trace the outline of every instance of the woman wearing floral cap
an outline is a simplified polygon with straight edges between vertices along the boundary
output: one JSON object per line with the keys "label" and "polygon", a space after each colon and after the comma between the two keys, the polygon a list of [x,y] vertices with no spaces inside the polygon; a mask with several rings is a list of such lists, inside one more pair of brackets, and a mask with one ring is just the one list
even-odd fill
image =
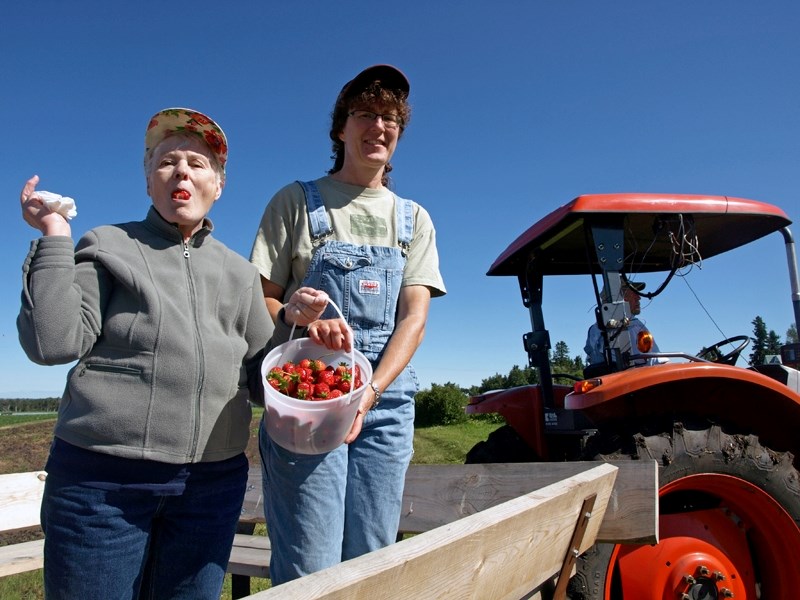
{"label": "woman wearing floral cap", "polygon": [[[78,361],[68,375],[48,460],[42,514],[45,545],[44,577],[46,598],[72,600],[132,598],[218,600],[246,485],[248,464],[245,453],[251,418],[248,385],[257,392],[260,353],[274,330],[264,306],[259,274],[247,261],[213,238],[208,212],[223,192],[228,149],[225,135],[213,120],[194,110],[177,108],[160,111],[150,120],[145,139],[145,175],[152,204],[144,220],[91,229],[73,248],[69,220],[43,202],[36,175],[25,184],[21,195],[23,218],[43,235],[32,242],[23,270],[23,295],[17,326],[22,346],[32,361],[47,365]],[[314,306],[318,296],[301,289],[293,298],[304,311]]]}
{"label": "woman wearing floral cap", "polygon": [[260,270],[266,303],[279,331],[293,315],[294,307],[283,305],[300,285],[324,291],[343,312],[347,326],[331,307],[305,331],[310,338],[333,349],[355,347],[372,362],[373,376],[362,397],[359,411],[344,445],[323,455],[297,455],[271,440],[262,420],[260,438],[266,521],[272,547],[270,571],[273,586],[385,546],[396,540],[405,476],[413,451],[414,396],[419,386],[410,360],[423,339],[431,298],[446,293],[439,269],[434,227],[427,211],[415,202],[396,195],[389,188],[390,161],[410,118],[409,81],[401,71],[391,65],[374,65],[344,84],[334,105],[330,133],[335,161],[327,176],[308,182],[293,182],[277,192],[266,207],[250,257]]}

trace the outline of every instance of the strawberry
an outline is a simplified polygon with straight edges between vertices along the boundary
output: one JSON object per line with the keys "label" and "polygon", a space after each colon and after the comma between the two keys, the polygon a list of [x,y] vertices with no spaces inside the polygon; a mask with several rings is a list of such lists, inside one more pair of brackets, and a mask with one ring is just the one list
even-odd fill
{"label": "strawberry", "polygon": [[347,394],[363,385],[361,370],[356,363],[351,371],[346,362],[341,362],[335,366],[326,364],[320,359],[304,358],[296,362],[292,361],[285,361],[282,365],[273,367],[267,374],[267,380],[270,386],[282,393],[298,399],[315,400],[334,398]]}
{"label": "strawberry", "polygon": [[285,372],[276,367],[270,370],[267,376],[267,381],[271,387],[280,392],[288,395],[288,392],[290,381]]}
{"label": "strawberry", "polygon": [[314,384],[314,392],[313,397],[319,399],[328,399],[330,394],[330,388],[327,384],[323,383]]}
{"label": "strawberry", "polygon": [[313,384],[306,381],[302,381],[297,384],[296,393],[296,397],[299,399],[311,399],[313,395],[314,389]]}
{"label": "strawberry", "polygon": [[329,386],[329,387],[334,385],[335,377],[333,370],[326,369],[317,373],[316,383],[323,383]]}
{"label": "strawberry", "polygon": [[275,387],[274,382],[281,383],[285,379],[285,375],[282,369],[278,367],[274,367],[268,372],[267,376],[267,380]]}
{"label": "strawberry", "polygon": [[363,385],[361,370],[358,364],[354,364],[354,370],[352,376],[352,383],[353,389],[357,389]]}
{"label": "strawberry", "polygon": [[345,394],[349,393],[352,389],[352,383],[349,373],[346,378],[341,378],[336,384],[336,389],[340,390],[341,392]]}

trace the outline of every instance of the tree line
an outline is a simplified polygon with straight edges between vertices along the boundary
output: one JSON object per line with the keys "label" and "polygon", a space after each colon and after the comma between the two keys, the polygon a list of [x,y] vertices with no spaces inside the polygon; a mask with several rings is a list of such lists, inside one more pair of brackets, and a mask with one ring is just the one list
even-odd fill
{"label": "tree line", "polygon": [[[480,384],[465,388],[451,381],[443,384],[432,383],[431,388],[419,392],[416,396],[416,409],[415,426],[447,425],[463,422],[471,418],[503,422],[502,416],[493,414],[469,416],[463,411],[468,398],[493,390],[509,389],[526,385],[538,384],[540,380],[538,370],[529,366],[521,367],[515,364],[506,375],[498,373],[482,380]],[[749,365],[763,365],[768,355],[781,355],[781,345],[799,342],[796,324],[792,324],[787,331],[784,343],[774,330],[768,330],[764,321],[760,316],[756,316],[752,322],[754,327],[752,339],[753,348],[749,358]],[[556,383],[571,384],[573,380],[566,376],[559,381],[558,375],[572,376],[581,378],[585,366],[584,357],[580,356],[571,357],[568,345],[562,340],[555,344],[550,356],[551,370]]]}
{"label": "tree line", "polygon": [[[780,336],[773,330],[767,330],[767,326],[761,316],[756,316],[752,322],[754,328],[752,337],[753,347],[749,357],[749,361],[750,365],[760,365],[765,363],[766,356],[771,355],[781,355],[781,348],[784,344],[781,340]],[[791,324],[786,333],[785,344],[798,343],[798,331],[795,323]]]}
{"label": "tree line", "polygon": [[[493,390],[506,389],[539,383],[539,372],[531,367],[514,365],[506,375],[498,373],[482,380],[480,384],[464,388],[455,383],[432,384],[431,388],[419,392],[416,397],[418,425],[447,424],[462,422],[468,418],[463,408],[469,396],[477,395]],[[780,355],[781,347],[784,343],[774,330],[769,330],[761,316],[756,316],[753,321],[752,351],[749,357],[750,366],[764,364],[767,355]],[[585,364],[583,356],[570,356],[570,350],[565,341],[558,341],[551,352],[551,370],[557,383],[571,383],[569,377],[559,381],[558,375],[581,377]],[[17,398],[13,399],[0,399],[0,413],[45,412],[56,412],[60,398],[53,397],[40,399]],[[785,335],[785,344],[799,343],[796,324],[791,324]],[[483,415],[478,418],[501,419],[495,415]]]}
{"label": "tree line", "polygon": [[[506,375],[498,373],[482,380],[480,384],[464,388],[452,382],[441,384],[432,383],[431,388],[418,392],[415,398],[416,409],[415,414],[415,425],[422,427],[437,425],[447,425],[465,422],[469,419],[486,420],[499,423],[504,422],[504,418],[496,414],[467,415],[464,410],[468,397],[494,390],[507,389],[527,385],[538,384],[540,380],[538,370],[532,367],[514,365]],[[575,377],[581,378],[585,365],[584,358],[580,356],[571,357],[568,345],[563,341],[559,341],[555,345],[550,355],[551,372],[556,383],[572,384]],[[559,381],[559,375],[564,375],[563,381]]]}
{"label": "tree line", "polygon": [[60,398],[54,397],[49,398],[40,398],[36,399],[24,398],[20,398],[0,399],[0,414],[26,413],[37,412],[57,412]]}

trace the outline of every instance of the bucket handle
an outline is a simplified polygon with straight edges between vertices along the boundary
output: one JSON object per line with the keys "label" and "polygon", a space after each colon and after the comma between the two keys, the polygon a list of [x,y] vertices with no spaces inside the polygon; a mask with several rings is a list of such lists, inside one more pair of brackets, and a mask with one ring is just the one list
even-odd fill
{"label": "bucket handle", "polygon": [[[342,312],[338,306],[330,297],[327,302],[334,308],[338,315],[344,323],[353,340],[355,343],[354,334],[352,329],[344,317]],[[351,372],[355,371],[356,364],[355,362],[354,343],[353,344],[350,353]],[[290,332],[289,341],[292,341],[296,327],[296,323],[293,323]],[[279,363],[283,363],[284,352],[281,356]]]}

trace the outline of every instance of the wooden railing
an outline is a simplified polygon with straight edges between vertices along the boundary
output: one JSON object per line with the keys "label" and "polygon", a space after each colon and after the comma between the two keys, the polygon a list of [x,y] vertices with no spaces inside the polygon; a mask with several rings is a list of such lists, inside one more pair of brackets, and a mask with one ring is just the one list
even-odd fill
{"label": "wooden railing", "polygon": [[[608,499],[596,498],[593,514],[595,530],[591,532],[592,540],[602,542],[636,544],[657,542],[658,504],[657,466],[655,461],[615,461],[617,462],[529,463],[467,465],[411,465],[406,478],[399,534],[439,531],[452,531],[452,527],[474,527],[474,523],[463,520],[472,516],[492,517],[486,511],[527,496],[536,495],[549,486],[563,486],[549,489],[548,493],[565,493],[572,500],[569,482],[600,466],[613,466],[615,475]],[[236,538],[228,569],[234,576],[234,598],[246,597],[249,592],[249,577],[269,577],[270,546],[267,537],[238,534]],[[264,522],[259,469],[251,469],[241,523],[251,524]],[[397,559],[407,563],[408,539],[400,549],[378,551],[384,554],[398,552]],[[404,598],[398,591],[396,595],[376,595],[369,598]],[[576,522],[570,521],[561,533],[574,531]],[[356,571],[370,571],[371,565],[358,563]],[[394,588],[381,590],[383,594],[395,594]],[[335,571],[331,576],[338,580],[343,574]],[[535,528],[527,530],[526,535],[534,535]],[[433,560],[436,556],[430,555],[420,560]],[[569,511],[561,517],[569,521]],[[461,550],[454,552],[466,560]],[[301,586],[303,594],[311,592]],[[411,555],[421,549],[411,549]],[[286,590],[286,583],[278,589]]]}
{"label": "wooden railing", "polygon": [[[615,462],[533,463],[478,465],[412,465],[407,474],[398,539],[409,533],[419,534],[382,550],[249,597],[249,577],[269,577],[270,544],[266,535],[252,535],[255,524],[264,523],[260,467],[251,468],[240,524],[241,533],[236,535],[228,570],[233,576],[233,597],[327,599],[356,597],[389,598],[530,598],[543,584],[565,582],[576,556],[597,541],[630,544],[658,542],[658,485],[656,461],[619,461]],[[45,475],[41,472],[0,475],[0,533],[37,526]],[[43,539],[0,546],[0,576],[42,568]]]}

